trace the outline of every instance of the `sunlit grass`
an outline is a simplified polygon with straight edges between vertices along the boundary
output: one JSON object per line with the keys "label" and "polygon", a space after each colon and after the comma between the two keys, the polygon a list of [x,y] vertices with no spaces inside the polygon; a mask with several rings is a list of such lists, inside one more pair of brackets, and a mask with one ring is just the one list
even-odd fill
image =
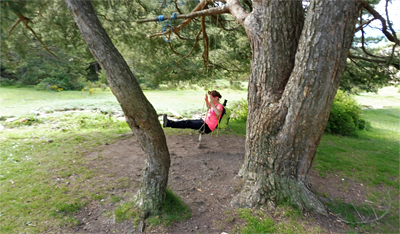
{"label": "sunlit grass", "polygon": [[8,125],[2,122],[6,127],[14,127],[0,132],[0,189],[1,193],[0,200],[0,230],[5,233],[19,233],[23,232],[44,233],[50,227],[76,224],[77,221],[70,214],[77,212],[91,199],[100,199],[101,194],[94,198],[88,187],[83,192],[79,184],[91,177],[91,171],[86,169],[83,156],[85,150],[96,150],[97,142],[112,142],[121,134],[129,131],[127,124],[121,121],[99,114],[80,114],[45,118],[29,126],[23,125]]}
{"label": "sunlit grass", "polygon": [[[87,92],[75,91],[63,91],[59,92],[43,91],[39,91],[32,88],[22,88],[0,87],[0,116],[17,116],[26,115],[35,112],[48,112],[57,110],[74,109],[100,110],[106,112],[121,111],[121,108],[114,95],[109,90],[103,91],[100,89],[91,95]],[[190,117],[193,112],[199,112],[203,110],[204,102],[206,91],[202,90],[146,90],[144,93],[158,113],[172,113],[168,110],[172,109],[182,115]],[[228,106],[232,101],[239,100],[247,96],[247,91],[243,90],[221,90],[222,99],[228,99]]]}
{"label": "sunlit grass", "polygon": [[[355,180],[367,185],[367,199],[374,203],[367,205],[367,204],[356,207],[351,204],[346,204],[340,201],[328,205],[335,212],[343,216],[349,222],[354,223],[362,221],[355,209],[362,213],[364,217],[368,215],[375,217],[374,211],[379,215],[383,213],[385,208],[392,207],[388,214],[378,222],[383,225],[375,225],[374,223],[362,225],[358,225],[358,230],[363,230],[367,232],[376,231],[386,233],[395,230],[399,230],[399,215],[398,211],[400,206],[399,201],[399,155],[400,149],[399,145],[400,133],[400,108],[388,108],[384,109],[368,109],[362,111],[365,119],[371,123],[372,127],[369,131],[359,131],[356,137],[344,137],[335,135],[325,134],[322,138],[317,153],[313,168],[318,172],[320,176],[328,176],[334,174]],[[378,185],[380,188],[376,189]]]}
{"label": "sunlit grass", "polygon": [[372,124],[372,129],[358,132],[358,137],[344,137],[335,135],[325,134],[318,149],[314,167],[322,176],[327,172],[343,173],[345,175],[373,185],[384,183],[397,189],[399,188],[399,159],[398,155],[400,149],[398,139],[400,139],[400,128],[399,124],[400,114],[400,108],[392,108],[388,109],[363,110],[364,117]]}
{"label": "sunlit grass", "polygon": [[[154,216],[150,216],[146,221],[150,227],[154,227],[159,225],[168,226],[172,225],[173,223],[186,220],[191,217],[191,214],[189,208],[181,199],[181,198],[174,194],[172,190],[167,189],[164,201],[162,205],[161,214]],[[124,220],[133,220],[136,226],[138,225],[140,218],[141,220],[140,213],[131,201],[118,206],[114,211],[114,213],[117,222],[121,222]]]}
{"label": "sunlit grass", "polygon": [[[97,184],[93,183],[88,191],[82,191],[78,184],[92,177],[94,172],[86,169],[83,151],[92,151],[102,144],[115,141],[119,135],[130,131],[126,123],[106,115],[89,113],[79,114],[55,114],[41,119],[30,113],[31,109],[41,111],[68,108],[79,108],[112,110],[121,108],[110,91],[96,92],[89,96],[80,92],[72,91],[51,92],[26,89],[0,88],[0,116],[21,115],[33,120],[9,123],[0,122],[7,129],[0,132],[0,231],[6,233],[44,233],[53,226],[76,225],[78,221],[71,216],[83,208],[88,201],[105,199],[106,195],[100,191]],[[347,137],[325,134],[322,138],[313,167],[321,176],[328,176],[333,173],[359,181],[366,185],[369,190],[368,199],[376,204],[386,206],[391,202],[392,210],[380,221],[381,225],[372,229],[373,224],[361,226],[367,232],[388,232],[399,229],[399,201],[399,170],[400,108],[363,109],[363,117],[371,123],[372,127],[369,131],[359,131],[357,137]],[[182,114],[201,109],[204,101],[204,91],[191,90],[187,91],[145,91],[146,95],[159,113],[165,113],[170,108]],[[241,233],[261,232],[270,231],[288,233],[304,233],[309,231],[296,224],[297,216],[283,224],[271,223],[271,217],[258,213],[243,211],[240,216],[247,224]],[[234,133],[245,135],[246,126],[244,121],[231,121],[229,127],[231,131],[222,131],[218,134]],[[222,96],[230,100],[238,100],[246,96],[245,91],[223,91]],[[128,219],[135,216],[128,212],[132,204],[127,203],[121,206],[119,219]],[[197,134],[195,130],[165,129],[166,134]],[[352,212],[352,205],[335,203],[330,207],[337,206],[339,213]],[[162,215],[149,220],[153,225],[162,224],[167,225],[169,221],[166,216]],[[117,187],[127,187],[127,178],[121,178],[115,182]],[[122,199],[112,195],[109,200],[113,203],[117,203]],[[392,100],[394,97],[385,97],[381,100]],[[367,208],[365,213],[372,213]],[[284,208],[285,212],[292,208]],[[375,190],[378,185],[381,189]]]}

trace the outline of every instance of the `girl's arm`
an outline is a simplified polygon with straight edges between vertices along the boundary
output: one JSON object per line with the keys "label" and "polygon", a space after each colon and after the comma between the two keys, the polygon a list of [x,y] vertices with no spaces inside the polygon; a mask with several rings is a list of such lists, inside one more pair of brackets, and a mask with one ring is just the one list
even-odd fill
{"label": "girl's arm", "polygon": [[222,114],[222,110],[219,110],[214,104],[212,100],[211,99],[210,105],[212,109],[213,109],[216,114],[216,115],[220,116]]}
{"label": "girl's arm", "polygon": [[208,95],[206,93],[205,98],[207,110],[210,106],[208,99]]}

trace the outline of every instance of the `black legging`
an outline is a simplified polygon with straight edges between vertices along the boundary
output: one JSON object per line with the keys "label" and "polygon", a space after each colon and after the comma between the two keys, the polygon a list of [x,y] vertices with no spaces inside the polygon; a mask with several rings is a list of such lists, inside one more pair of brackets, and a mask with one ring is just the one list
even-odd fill
{"label": "black legging", "polygon": [[176,128],[188,128],[198,130],[201,128],[207,134],[212,132],[208,126],[209,125],[205,124],[204,120],[200,119],[196,120],[190,120],[176,121],[168,120],[167,125],[167,127]]}

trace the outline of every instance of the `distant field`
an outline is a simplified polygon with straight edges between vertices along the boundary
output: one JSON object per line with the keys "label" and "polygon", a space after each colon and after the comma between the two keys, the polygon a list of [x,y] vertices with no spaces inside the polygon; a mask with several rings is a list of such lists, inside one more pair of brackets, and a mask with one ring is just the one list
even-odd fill
{"label": "distant field", "polygon": [[[2,88],[0,90],[0,116],[17,116],[26,115],[35,111],[41,112],[58,110],[68,108],[98,109],[105,111],[110,111],[121,110],[120,106],[115,97],[110,91],[98,91],[90,95],[88,91],[82,93],[81,91],[64,91],[58,92],[44,91],[40,91],[30,88]],[[167,113],[169,108],[183,114],[203,109],[205,91],[193,90],[173,90],[171,91],[144,91],[146,96],[152,104],[158,113]],[[235,100],[239,100],[247,97],[247,91],[242,90],[238,91],[226,90],[221,90],[222,99],[229,99],[228,105]]]}
{"label": "distant field", "polygon": [[379,90],[377,94],[373,93],[360,93],[362,94],[356,96],[356,100],[362,105],[367,106],[372,106],[378,108],[392,106],[400,106],[400,96],[399,87],[389,86],[391,87],[386,87]]}

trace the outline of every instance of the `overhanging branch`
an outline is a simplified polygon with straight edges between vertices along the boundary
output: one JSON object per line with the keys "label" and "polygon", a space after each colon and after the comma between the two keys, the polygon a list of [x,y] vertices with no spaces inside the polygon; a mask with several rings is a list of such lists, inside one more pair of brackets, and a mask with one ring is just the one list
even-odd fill
{"label": "overhanging branch", "polygon": [[[221,7],[217,7],[209,9],[193,12],[192,12],[188,14],[181,14],[176,16],[176,19],[192,19],[197,17],[222,14],[227,13],[229,13],[229,10],[227,6],[225,5]],[[139,20],[135,22],[137,23],[155,22],[159,21],[158,16],[157,18],[147,19]],[[164,16],[164,20],[167,20],[172,19],[172,16]]]}
{"label": "overhanging branch", "polygon": [[221,20],[216,17],[212,15],[212,18],[216,20],[221,26],[225,31],[233,31],[240,27],[240,25],[237,26],[233,28],[227,29],[223,24]]}
{"label": "overhanging branch", "polygon": [[351,55],[353,54],[348,54],[348,56],[349,58],[358,59],[370,62],[380,63],[383,64],[387,64],[393,66],[398,69],[400,69],[400,62],[398,61],[394,61],[379,59],[366,58],[366,57]]}
{"label": "overhanging branch", "polygon": [[374,20],[376,19],[374,18],[371,19],[363,23],[358,27],[355,29],[355,32],[357,32],[364,28],[364,26],[368,25]]}
{"label": "overhanging branch", "polygon": [[374,9],[365,1],[362,1],[362,5],[368,12],[374,16],[374,18],[380,20],[382,25],[382,31],[388,40],[397,44],[398,45],[400,45],[400,43],[396,36],[391,34],[387,29],[388,28],[387,25],[386,20]]}
{"label": "overhanging branch", "polygon": [[54,53],[49,50],[48,48],[38,36],[34,30],[28,25],[30,21],[30,19],[26,17],[21,13],[16,13],[18,17],[17,21],[14,24],[11,28],[9,32],[8,37],[9,37],[14,29],[20,22],[24,22],[26,28],[30,30],[35,37],[42,45],[45,50],[53,56],[59,60],[61,60],[61,59],[57,57]]}

